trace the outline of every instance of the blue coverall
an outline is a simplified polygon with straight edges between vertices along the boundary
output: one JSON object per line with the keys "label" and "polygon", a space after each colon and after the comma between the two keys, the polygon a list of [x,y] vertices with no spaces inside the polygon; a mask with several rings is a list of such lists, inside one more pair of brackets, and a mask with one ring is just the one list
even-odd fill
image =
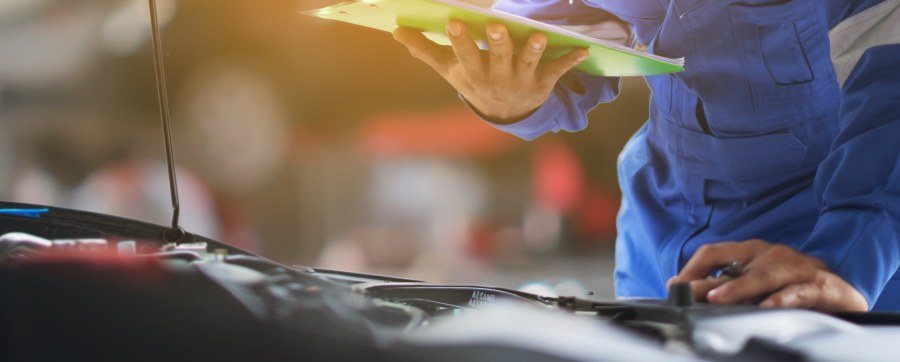
{"label": "blue coverall", "polygon": [[[618,170],[623,199],[618,221],[616,292],[621,297],[665,297],[665,282],[679,271],[702,244],[758,238],[787,245],[824,261],[830,269],[860,291],[874,310],[900,310],[900,239],[900,24],[900,0],[577,0],[574,5],[562,0],[498,0],[494,8],[554,24],[592,23],[615,17],[631,25],[637,40],[657,55],[686,59],[686,71],[678,74],[645,77],[652,91],[651,118],[629,141],[620,155]],[[551,131],[577,131],[587,126],[586,112],[602,102],[609,102],[618,94],[618,79],[571,73],[558,83],[549,100],[530,116],[514,124],[493,126],[529,140]]]}

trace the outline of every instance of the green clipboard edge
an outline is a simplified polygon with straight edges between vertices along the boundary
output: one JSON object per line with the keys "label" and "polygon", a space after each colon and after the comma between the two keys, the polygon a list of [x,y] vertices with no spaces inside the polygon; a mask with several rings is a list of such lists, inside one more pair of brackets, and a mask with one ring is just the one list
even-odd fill
{"label": "green clipboard edge", "polygon": [[408,27],[422,30],[430,39],[440,44],[450,45],[445,33],[446,25],[450,18],[466,22],[470,34],[483,50],[487,48],[484,30],[490,23],[500,23],[506,26],[513,41],[522,44],[533,32],[541,32],[548,36],[548,46],[543,60],[558,58],[576,47],[588,48],[591,56],[575,68],[585,73],[602,76],[637,76],[666,74],[684,71],[683,59],[670,59],[637,51],[614,43],[596,39],[522,17],[451,0],[356,0],[302,13],[320,18],[344,22],[390,32],[399,27]]}

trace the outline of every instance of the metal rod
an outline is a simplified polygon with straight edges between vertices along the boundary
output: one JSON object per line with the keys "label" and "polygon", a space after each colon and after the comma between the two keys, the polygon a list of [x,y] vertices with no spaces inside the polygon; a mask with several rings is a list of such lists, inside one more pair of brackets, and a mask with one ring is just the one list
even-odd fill
{"label": "metal rod", "polygon": [[152,46],[155,57],[155,68],[162,125],[164,134],[171,198],[173,210],[172,225],[171,229],[166,232],[164,236],[168,241],[176,242],[180,242],[183,238],[185,234],[183,229],[179,225],[179,221],[180,207],[174,158],[173,141],[169,111],[164,64],[159,24],[157,11],[156,0],[149,0],[151,27]]}

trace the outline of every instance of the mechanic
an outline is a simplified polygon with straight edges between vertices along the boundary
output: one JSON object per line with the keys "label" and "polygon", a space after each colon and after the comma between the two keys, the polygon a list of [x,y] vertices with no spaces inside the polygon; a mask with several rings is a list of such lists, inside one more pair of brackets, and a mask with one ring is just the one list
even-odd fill
{"label": "mechanic", "polygon": [[[648,46],[648,51],[665,57],[686,59],[686,72],[645,77],[652,91],[651,118],[629,141],[620,155],[618,170],[623,199],[618,221],[616,292],[619,297],[666,297],[668,282],[690,282],[698,299],[714,303],[758,303],[763,307],[797,307],[829,311],[900,310],[900,239],[900,0],[576,0],[499,0],[493,8],[556,24],[588,24],[616,18],[629,24],[638,42]],[[568,72],[589,54],[581,48],[555,60],[539,63],[548,38],[533,33],[525,44],[513,44],[502,24],[487,26],[490,51],[481,54],[462,22],[452,21],[447,30],[453,47],[440,47],[411,29],[398,29],[393,36],[415,56],[431,66],[453,85],[473,110],[497,128],[530,141],[549,131],[579,131],[587,125],[586,112],[600,103],[612,101],[618,93],[619,79]],[[727,264],[740,269],[717,278],[710,275]]]}

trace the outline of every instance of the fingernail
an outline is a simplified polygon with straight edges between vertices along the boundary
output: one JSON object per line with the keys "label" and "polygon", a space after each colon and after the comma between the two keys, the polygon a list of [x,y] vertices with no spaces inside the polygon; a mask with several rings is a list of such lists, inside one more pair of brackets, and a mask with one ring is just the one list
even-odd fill
{"label": "fingernail", "polygon": [[532,42],[530,46],[533,50],[539,50],[543,49],[544,45],[542,43],[536,42]]}
{"label": "fingernail", "polygon": [[720,292],[716,289],[712,290],[707,293],[707,300],[710,301],[715,301],[719,296]]}
{"label": "fingernail", "polygon": [[450,24],[449,22],[447,28],[449,33],[453,36],[460,36],[462,31],[461,28],[460,24],[451,22]]}
{"label": "fingernail", "polygon": [[766,300],[759,304],[759,307],[764,308],[774,308],[775,306],[774,302],[770,300]]}
{"label": "fingernail", "polygon": [[577,61],[580,62],[584,61],[588,56],[587,54],[583,54],[579,56],[578,55]]}
{"label": "fingernail", "polygon": [[495,31],[490,31],[489,30],[488,35],[492,40],[497,41],[502,39],[502,33]]}

